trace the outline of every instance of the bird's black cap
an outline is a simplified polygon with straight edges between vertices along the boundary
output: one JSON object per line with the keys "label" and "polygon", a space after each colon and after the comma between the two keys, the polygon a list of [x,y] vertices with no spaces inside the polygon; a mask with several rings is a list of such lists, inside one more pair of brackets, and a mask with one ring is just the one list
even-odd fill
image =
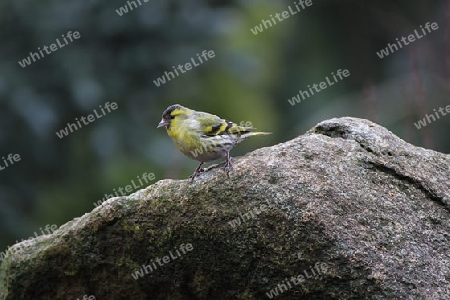
{"label": "bird's black cap", "polygon": [[163,113],[163,118],[167,117],[175,110],[181,108],[181,105],[177,104],[176,104],[169,106]]}

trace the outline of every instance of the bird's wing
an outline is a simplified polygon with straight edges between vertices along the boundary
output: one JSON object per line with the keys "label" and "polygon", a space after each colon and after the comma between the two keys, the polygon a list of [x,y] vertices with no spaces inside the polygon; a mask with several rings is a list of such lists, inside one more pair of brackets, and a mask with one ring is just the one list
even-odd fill
{"label": "bird's wing", "polygon": [[248,127],[244,127],[237,125],[237,124],[214,115],[202,112],[197,112],[196,119],[200,124],[199,130],[201,134],[208,136],[213,136],[225,134],[231,134],[240,135],[254,130],[254,128]]}

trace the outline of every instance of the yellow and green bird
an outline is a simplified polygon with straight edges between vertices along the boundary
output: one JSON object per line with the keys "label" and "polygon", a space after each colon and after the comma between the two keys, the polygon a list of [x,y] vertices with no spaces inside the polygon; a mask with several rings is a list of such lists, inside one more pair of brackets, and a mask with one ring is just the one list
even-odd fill
{"label": "yellow and green bird", "polygon": [[168,107],[162,114],[162,119],[156,128],[166,127],[168,133],[179,150],[185,155],[200,162],[200,164],[189,178],[194,179],[199,173],[204,171],[201,167],[203,163],[218,159],[222,157],[226,157],[226,161],[224,169],[228,175],[232,166],[229,152],[234,146],[250,136],[263,135],[271,134],[267,132],[255,132],[255,128],[241,126],[212,114],[196,111],[182,106],[177,103]]}

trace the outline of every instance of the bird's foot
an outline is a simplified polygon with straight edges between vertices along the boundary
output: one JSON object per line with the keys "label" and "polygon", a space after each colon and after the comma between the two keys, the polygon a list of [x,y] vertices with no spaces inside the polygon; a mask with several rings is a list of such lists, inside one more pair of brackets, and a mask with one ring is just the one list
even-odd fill
{"label": "bird's foot", "polygon": [[204,170],[205,169],[201,168],[201,165],[204,163],[201,163],[195,170],[193,174],[189,176],[189,180],[190,178],[192,182],[196,176],[202,172],[204,172]]}
{"label": "bird's foot", "polygon": [[233,167],[231,161],[231,159],[232,158],[228,157],[225,164],[224,169],[227,174],[227,177],[229,177],[229,173],[232,169]]}

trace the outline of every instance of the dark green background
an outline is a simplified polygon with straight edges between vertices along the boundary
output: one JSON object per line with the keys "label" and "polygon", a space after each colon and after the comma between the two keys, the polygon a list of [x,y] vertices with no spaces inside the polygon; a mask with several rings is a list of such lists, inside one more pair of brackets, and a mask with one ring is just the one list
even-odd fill
{"label": "dark green background", "polygon": [[[56,1],[2,0],[0,7],[0,157],[18,153],[22,160],[0,172],[0,252],[17,240],[28,238],[47,224],[62,224],[93,209],[93,203],[144,173],[155,173],[156,181],[166,178],[185,179],[198,164],[179,153],[163,129],[155,129],[164,109],[171,104],[178,103],[194,109],[213,113],[238,123],[250,121],[255,128],[275,134],[244,142],[232,152],[235,157],[256,148],[286,141],[300,135],[322,120],[344,116],[366,118],[384,126],[408,142],[448,154],[450,146],[449,129],[450,116],[444,117],[419,130],[412,124],[434,110],[449,104],[450,72],[449,1],[360,1],[313,0],[313,5],[257,35],[249,30],[274,13],[285,11],[294,1],[185,1],[152,0],[120,17],[115,10],[127,3],[123,0],[60,0]],[[292,107],[287,100],[313,83],[319,83],[337,69],[349,69],[351,76]],[[118,109],[62,139],[54,134],[76,118],[88,115],[105,102],[118,102]],[[438,22],[439,29],[383,59],[375,54],[397,39],[410,34],[427,22]],[[80,31],[81,38],[23,68],[17,62],[69,31]],[[152,82],[176,65],[188,62],[203,50],[213,50],[216,57],[159,87]]]}

